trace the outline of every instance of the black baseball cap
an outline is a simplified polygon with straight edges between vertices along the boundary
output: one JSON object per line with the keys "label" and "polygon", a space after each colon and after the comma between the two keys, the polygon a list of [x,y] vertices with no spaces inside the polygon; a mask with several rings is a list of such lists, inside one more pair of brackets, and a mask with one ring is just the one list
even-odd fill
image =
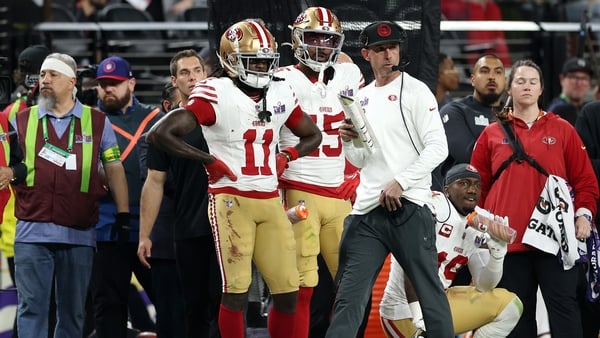
{"label": "black baseball cap", "polygon": [[577,71],[585,72],[589,74],[591,76],[593,76],[593,70],[590,63],[586,60],[582,58],[571,58],[566,61],[563,65],[562,74],[564,74]]}
{"label": "black baseball cap", "polygon": [[379,21],[370,24],[363,29],[360,34],[359,39],[360,44],[365,48],[367,48],[381,44],[393,42],[401,43],[405,41],[406,37],[406,33],[403,28],[394,22],[390,21]]}
{"label": "black baseball cap", "polygon": [[21,71],[25,73],[32,74],[36,74],[40,72],[41,65],[45,59],[51,52],[45,45],[33,45],[26,48],[19,54],[18,59],[18,66]]}
{"label": "black baseball cap", "polygon": [[459,179],[466,178],[472,178],[481,179],[480,175],[476,168],[470,164],[466,163],[459,163],[450,168],[446,174],[445,178],[444,185],[450,184]]}

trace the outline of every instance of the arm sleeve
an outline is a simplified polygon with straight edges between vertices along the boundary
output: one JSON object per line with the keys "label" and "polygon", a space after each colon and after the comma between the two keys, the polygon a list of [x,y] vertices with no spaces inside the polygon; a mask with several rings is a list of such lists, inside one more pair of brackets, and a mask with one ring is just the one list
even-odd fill
{"label": "arm sleeve", "polygon": [[411,134],[414,135],[416,147],[419,148],[419,156],[412,164],[393,177],[405,190],[413,186],[425,176],[430,176],[434,169],[445,160],[448,154],[448,146],[444,128],[437,107],[437,102],[430,90],[424,89],[424,97],[413,101],[410,107],[405,110],[407,117],[412,119],[416,130],[411,130]]}
{"label": "arm sleeve", "polygon": [[189,110],[193,113],[197,120],[200,125],[210,126],[216,123],[216,113],[214,108],[212,104],[204,99],[194,98],[189,101],[185,108]]}
{"label": "arm sleeve", "polygon": [[352,141],[346,142],[342,141],[342,145],[346,159],[354,166],[358,168],[362,168],[364,166],[365,162],[369,157],[369,151],[364,148],[355,147]]}
{"label": "arm sleeve", "polygon": [[483,292],[488,291],[496,287],[500,280],[503,272],[502,267],[503,263],[503,259],[494,259],[489,253],[488,249],[479,249],[469,257],[468,267],[472,275],[475,286],[477,290]]}
{"label": "arm sleeve", "polygon": [[285,123],[285,126],[289,128],[289,129],[293,129],[298,125],[302,118],[304,113],[300,106],[298,105],[297,104],[288,118]]}

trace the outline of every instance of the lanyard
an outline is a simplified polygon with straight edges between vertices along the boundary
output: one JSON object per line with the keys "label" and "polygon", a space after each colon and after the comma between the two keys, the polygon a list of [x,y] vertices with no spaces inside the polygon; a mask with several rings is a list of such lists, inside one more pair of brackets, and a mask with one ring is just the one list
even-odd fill
{"label": "lanyard", "polygon": [[[69,152],[71,152],[73,148],[74,133],[75,125],[75,120],[74,115],[71,115],[70,125],[69,130],[69,136],[67,150]],[[42,118],[43,136],[45,142],[48,143],[48,132],[47,121],[47,117],[45,114]]]}

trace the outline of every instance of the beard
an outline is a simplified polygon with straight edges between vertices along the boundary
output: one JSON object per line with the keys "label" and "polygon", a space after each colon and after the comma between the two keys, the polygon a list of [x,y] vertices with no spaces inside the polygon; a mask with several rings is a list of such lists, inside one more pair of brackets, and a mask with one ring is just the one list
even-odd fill
{"label": "beard", "polygon": [[493,92],[488,92],[484,93],[478,91],[479,96],[481,100],[481,103],[487,106],[491,106],[498,101],[502,94],[501,93]]}
{"label": "beard", "polygon": [[105,96],[101,101],[103,106],[106,110],[108,112],[115,112],[120,111],[128,104],[130,99],[131,99],[131,93],[128,89],[127,91],[123,97],[109,96]]}
{"label": "beard", "polygon": [[38,100],[38,106],[46,110],[50,110],[54,108],[56,105],[56,96],[52,95],[39,95]]}

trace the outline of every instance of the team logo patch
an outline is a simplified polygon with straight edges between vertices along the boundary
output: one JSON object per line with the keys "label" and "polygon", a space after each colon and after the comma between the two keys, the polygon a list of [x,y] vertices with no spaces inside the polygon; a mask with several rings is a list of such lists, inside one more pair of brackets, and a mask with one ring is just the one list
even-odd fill
{"label": "team logo patch", "polygon": [[227,208],[231,208],[233,205],[233,201],[231,200],[225,200],[225,204]]}
{"label": "team logo patch", "polygon": [[350,96],[350,97],[354,96],[353,93],[353,89],[347,87],[339,92],[341,93],[339,94],[346,96]]}
{"label": "team logo patch", "polygon": [[392,94],[388,96],[388,100],[393,101],[391,102],[397,101],[398,97],[394,94]]}
{"label": "team logo patch", "polygon": [[489,121],[488,118],[483,115],[479,115],[479,116],[474,117],[475,125],[481,126],[485,126],[489,125]]}
{"label": "team logo patch", "polygon": [[363,98],[365,99],[362,99],[359,101],[361,106],[365,106],[368,105],[369,101],[369,99],[367,98]]}
{"label": "team logo patch", "polygon": [[467,164],[465,168],[467,170],[473,172],[478,173],[477,169],[472,165],[471,164]]}
{"label": "team logo patch", "polygon": [[226,38],[230,41],[232,42],[241,40],[243,36],[242,30],[237,27],[232,27],[234,28],[229,29],[226,35]]}
{"label": "team logo patch", "polygon": [[449,238],[453,230],[453,226],[450,224],[444,223],[440,228],[438,232],[439,235],[444,237]]}
{"label": "team logo patch", "polygon": [[274,113],[276,114],[280,113],[284,113],[286,110],[285,104],[280,103],[282,102],[277,102],[277,105],[275,106],[273,106]]}
{"label": "team logo patch", "polygon": [[84,135],[75,135],[74,137],[75,143],[92,143],[92,136],[83,134]]}
{"label": "team logo patch", "polygon": [[112,61],[108,61],[103,67],[103,71],[107,73],[111,73],[111,72],[115,71],[116,67],[116,64]]}
{"label": "team logo patch", "polygon": [[551,136],[544,136],[542,139],[542,143],[549,145],[553,145],[557,142],[555,138]]}
{"label": "team logo patch", "polygon": [[294,26],[295,25],[303,23],[308,22],[308,19],[305,13],[303,11],[296,19],[294,22]]}
{"label": "team logo patch", "polygon": [[387,37],[391,35],[392,31],[391,27],[389,25],[385,23],[380,23],[377,28],[377,32],[378,36],[383,37]]}

